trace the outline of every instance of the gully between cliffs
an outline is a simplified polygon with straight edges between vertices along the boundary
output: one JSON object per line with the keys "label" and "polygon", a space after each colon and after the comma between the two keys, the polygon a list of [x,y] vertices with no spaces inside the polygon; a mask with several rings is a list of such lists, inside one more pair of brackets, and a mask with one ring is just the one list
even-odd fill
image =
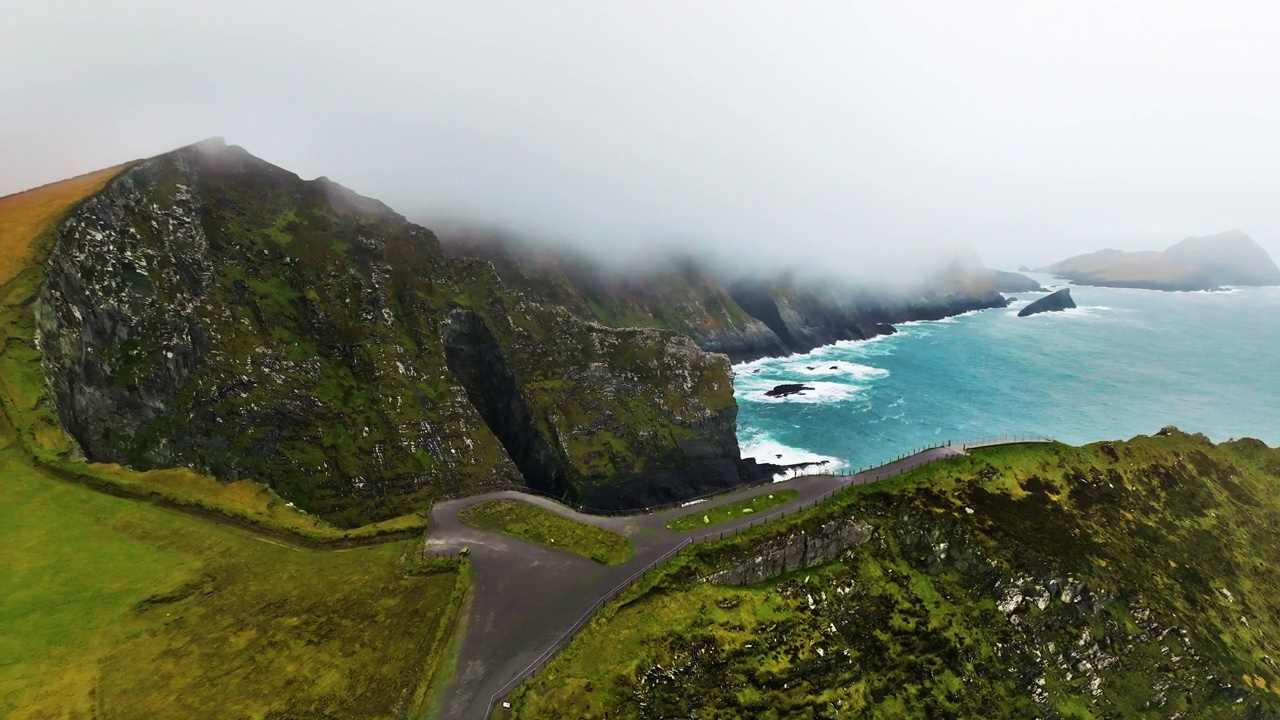
{"label": "gully between cliffs", "polygon": [[555,450],[539,430],[511,369],[492,333],[480,317],[470,310],[458,309],[450,313],[442,332],[447,367],[466,392],[470,401],[490,429],[499,440],[523,476],[528,486],[535,490],[557,496],[564,496],[572,491]]}

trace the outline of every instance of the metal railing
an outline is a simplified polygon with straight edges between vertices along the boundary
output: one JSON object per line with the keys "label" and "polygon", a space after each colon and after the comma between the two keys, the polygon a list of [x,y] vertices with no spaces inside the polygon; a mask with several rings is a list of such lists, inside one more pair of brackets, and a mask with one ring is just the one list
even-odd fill
{"label": "metal railing", "polygon": [[[848,471],[803,473],[792,476],[815,475],[828,475],[848,478],[819,497],[790,510],[782,509],[762,516],[729,531],[730,535],[810,509],[838,494],[847,491],[856,485],[863,485],[887,479],[939,461],[953,459],[958,455],[941,455],[914,462],[908,462],[897,468],[888,467],[930,451],[949,447],[956,448],[959,452],[986,447],[1035,442],[1053,442],[1053,438],[1042,436],[1020,437],[1011,436],[958,444],[949,442],[917,449],[878,466]],[[488,716],[492,715],[499,701],[547,665],[595,615],[606,604],[647,575],[691,545],[724,539],[726,530],[687,538],[631,575],[592,604],[578,620],[527,666],[492,695],[489,703]],[[670,507],[689,503],[694,501],[683,501]],[[727,493],[719,492],[707,497],[714,497]],[[738,487],[729,492],[736,492],[744,488]],[[655,507],[641,512],[654,512]],[[773,484],[769,482],[750,487]],[[545,493],[534,493],[549,497]]]}
{"label": "metal railing", "polygon": [[[821,475],[831,475],[841,477],[852,477],[874,472],[924,453],[945,448],[955,448],[960,452],[987,447],[1025,443],[1055,442],[1054,438],[1047,436],[1008,436],[970,442],[958,443],[949,441],[933,445],[919,447],[878,465],[862,467],[857,469],[831,471],[805,468],[794,471],[788,478]],[[874,475],[879,479],[891,476],[889,472]],[[919,468],[920,464],[915,464],[910,466]]]}
{"label": "metal railing", "polygon": [[[602,509],[572,502],[564,495],[557,495],[515,483],[502,483],[488,486],[483,493],[475,493],[441,496],[435,499],[432,504],[493,492],[510,491],[543,497],[580,513],[605,517],[612,517],[649,514],[701,503],[726,495],[749,489],[766,487],[780,481],[769,479],[747,485],[739,485],[710,492],[700,496],[656,505],[617,509]],[[948,442],[918,448],[898,456],[892,460],[875,466],[868,466],[855,470],[829,470],[815,462],[788,472],[787,480],[798,477],[828,475],[837,477],[858,475],[896,463],[927,451],[954,446],[962,451],[984,447],[1029,442],[1053,442],[1052,438],[1045,436],[1020,437],[1010,436],[965,443]]]}

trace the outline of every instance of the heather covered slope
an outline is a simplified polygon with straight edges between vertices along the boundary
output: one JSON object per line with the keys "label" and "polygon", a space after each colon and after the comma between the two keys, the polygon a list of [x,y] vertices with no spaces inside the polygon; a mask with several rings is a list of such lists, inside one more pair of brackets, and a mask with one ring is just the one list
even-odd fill
{"label": "heather covered slope", "polygon": [[865,339],[892,332],[891,323],[945,317],[973,310],[1006,306],[1002,292],[1038,289],[1038,284],[1025,276],[959,263],[909,286],[869,287],[834,275],[824,280],[804,280],[787,273],[729,280],[706,263],[680,257],[624,269],[609,267],[566,248],[541,248],[495,233],[454,229],[443,234],[444,251],[453,256],[482,258],[492,262],[507,287],[531,298],[564,307],[580,317],[615,327],[652,327],[670,329],[690,337],[704,350],[726,354],[735,362],[807,351],[838,340]]}
{"label": "heather covered slope", "polygon": [[1280,285],[1280,270],[1265,250],[1243,232],[1230,231],[1203,237],[1189,237],[1163,251],[1127,252],[1109,249],[1070,258],[1038,270],[1066,278],[1077,284],[1167,290],[1212,290],[1224,285]]}
{"label": "heather covered slope", "polygon": [[[1110,718],[1114,717],[1269,718],[1280,716],[1280,572],[1272,561],[1280,550],[1280,452],[1248,439],[1215,446],[1204,438],[1169,429],[1159,436],[1085,446],[1017,446],[973,452],[973,456],[920,469],[884,484],[863,486],[800,515],[691,552],[610,606],[515,699],[513,718],[656,717],[761,718],[864,717]],[[841,518],[871,529],[835,562],[742,588],[705,581],[715,572],[754,561],[770,548]]]}
{"label": "heather covered slope", "polygon": [[505,291],[488,263],[445,258],[432,234],[380,204],[324,179],[309,182],[218,140],[137,163],[81,203],[51,231],[46,255],[10,290],[17,315],[10,344],[22,351],[22,374],[41,366],[47,383],[28,382],[30,412],[17,421],[33,435],[55,436],[64,426],[76,443],[47,449],[143,469],[184,466],[225,479],[261,479],[292,504],[347,528],[414,512],[435,497],[515,482],[608,508],[664,501],[741,482],[728,363],[670,332],[616,330],[581,322],[562,310],[525,301]]}

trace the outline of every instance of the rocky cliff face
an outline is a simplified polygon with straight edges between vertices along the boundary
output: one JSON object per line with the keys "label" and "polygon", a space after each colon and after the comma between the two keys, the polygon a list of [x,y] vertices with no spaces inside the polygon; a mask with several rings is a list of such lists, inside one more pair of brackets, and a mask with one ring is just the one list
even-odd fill
{"label": "rocky cliff face", "polygon": [[145,468],[184,464],[223,478],[251,477],[269,483],[284,497],[343,526],[402,514],[437,496],[515,481],[606,508],[712,490],[740,482],[730,373],[724,358],[702,352],[677,334],[657,330],[625,332],[602,327],[509,294],[487,262],[447,259],[434,236],[380,204],[326,180],[306,181],[235,148],[213,141],[139,163],[83,204],[58,227],[36,311],[48,383],[62,421],[88,458]]}
{"label": "rocky cliff face", "polygon": [[1008,305],[1000,292],[1039,288],[1038,284],[1024,276],[957,264],[911,288],[869,290],[841,280],[812,284],[781,277],[727,282],[693,260],[674,260],[666,264],[624,272],[612,270],[567,250],[543,250],[494,234],[456,230],[444,235],[445,252],[457,257],[480,257],[491,261],[507,286],[539,301],[557,304],[582,317],[611,326],[662,327],[687,335],[704,350],[726,354],[734,363],[807,351],[836,341],[865,339],[894,332],[891,323],[942,318],[969,311]]}
{"label": "rocky cliff face", "polygon": [[827,344],[845,340],[863,340],[895,332],[892,323],[925,320],[936,320],[970,311],[1007,306],[1008,302],[986,279],[970,282],[971,276],[945,274],[935,278],[919,288],[875,291],[855,290],[840,284],[824,286],[800,283],[790,280],[752,280],[735,282],[730,289],[732,297],[748,312],[768,326],[791,352],[802,353]]}
{"label": "rocky cliff face", "polygon": [[652,327],[670,329],[690,337],[706,351],[726,354],[734,362],[761,357],[787,354],[789,350],[767,325],[741,308],[725,286],[692,260],[676,258],[666,263],[624,272],[611,270],[573,251],[542,249],[500,235],[455,229],[442,235],[443,248],[453,257],[478,257],[492,262],[507,287],[537,301],[564,307],[577,316],[612,327]]}

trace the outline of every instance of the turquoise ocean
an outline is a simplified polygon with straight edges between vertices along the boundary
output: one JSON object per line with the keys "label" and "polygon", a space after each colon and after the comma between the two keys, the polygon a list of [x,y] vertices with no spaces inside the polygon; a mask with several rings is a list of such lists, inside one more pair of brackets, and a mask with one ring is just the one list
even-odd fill
{"label": "turquoise ocean", "polygon": [[[975,312],[940,321],[901,324],[896,335],[823,347],[803,355],[760,360],[735,366],[735,388],[739,406],[739,439],[744,454],[764,462],[791,463],[827,460],[840,469],[883,463],[913,449],[949,441],[969,441],[1010,435],[1047,436],[1072,444],[1153,434],[1168,424],[1215,439],[1258,437],[1273,446],[1280,444],[1280,288],[1240,288],[1217,292],[1180,293],[1070,286],[1078,309],[1019,318],[1016,311],[1044,294],[1024,293],[1008,308]],[[795,382],[815,388],[798,396],[768,398],[764,393],[778,384]],[[1061,287],[1061,280],[1036,275],[1045,288]]]}

